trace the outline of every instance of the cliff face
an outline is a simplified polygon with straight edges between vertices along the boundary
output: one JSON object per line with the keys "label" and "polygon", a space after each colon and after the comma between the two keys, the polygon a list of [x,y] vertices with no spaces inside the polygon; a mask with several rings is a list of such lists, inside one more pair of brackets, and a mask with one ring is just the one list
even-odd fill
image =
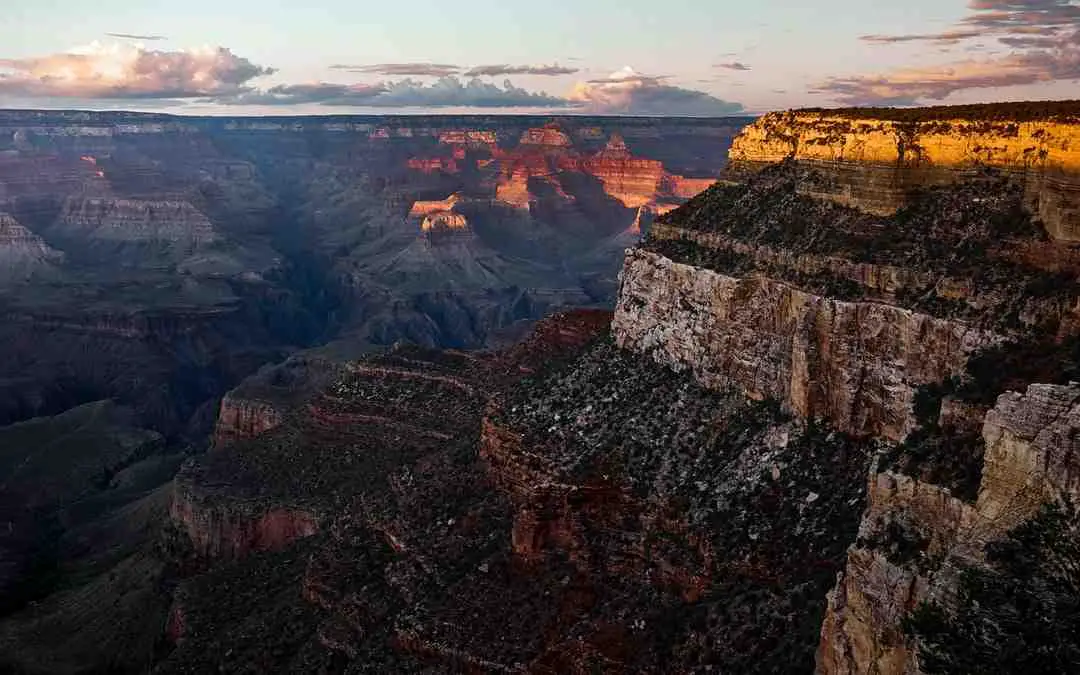
{"label": "cliff face", "polygon": [[254,437],[279,425],[282,420],[283,411],[269,402],[242,398],[231,392],[222,398],[215,427],[215,444],[224,444],[235,440]]}
{"label": "cliff face", "polygon": [[[1047,505],[1075,499],[1072,435],[1075,369],[1077,266],[1070,245],[1070,177],[1075,170],[1071,118],[1011,119],[976,109],[970,119],[957,120],[940,111],[794,113],[766,115],[734,142],[727,182],[710,188],[682,208],[660,217],[641,249],[627,252],[613,329],[617,344],[678,370],[687,370],[705,386],[778,401],[800,419],[825,421],[835,430],[865,439],[881,452],[866,481],[867,506],[822,623],[816,668],[823,673],[920,673],[934,657],[934,672],[964,672],[965,632],[941,639],[940,625],[986,620],[1008,633],[1007,620],[970,600],[979,574],[992,588],[1021,589],[1024,581],[999,554],[1006,542],[1024,541]],[[942,670],[942,650],[959,660]],[[1034,567],[1057,564],[1035,558]],[[565,539],[566,525],[552,530]]]}
{"label": "cliff face", "polygon": [[631,250],[627,254],[613,327],[616,342],[623,348],[652,355],[657,362],[678,369],[690,369],[704,385],[716,388],[735,386],[754,399],[776,398],[804,418],[825,418],[845,433],[901,440],[916,426],[911,407],[916,387],[961,374],[970,355],[997,342],[995,335],[961,324],[883,304],[845,302],[806,293],[774,279],[732,277],[678,263],[651,252]]}
{"label": "cliff face", "polygon": [[1080,423],[1080,386],[1031,385],[1025,394],[1014,392],[1003,394],[986,416],[981,436],[985,446],[981,479],[975,504],[966,503],[938,486],[888,471],[872,476],[868,489],[868,504],[855,546],[849,551],[847,566],[829,600],[829,612],[823,626],[817,669],[823,673],[922,673],[916,648],[902,630],[902,623],[920,603],[929,600],[948,601],[955,594],[960,570],[965,566],[985,567],[987,546],[1003,539],[1006,534],[1037,514],[1045,503],[1078,496],[1077,470],[1073,445]]}
{"label": "cliff face", "polygon": [[919,115],[859,117],[858,110],[845,113],[815,112],[770,113],[757,120],[735,141],[730,154],[733,176],[791,157],[806,169],[800,180],[800,191],[878,214],[894,213],[917,188],[960,181],[981,167],[991,167],[1005,172],[1024,186],[1027,197],[1052,237],[1072,242],[1080,238],[1080,125],[1073,119],[1053,119],[975,119],[938,115],[922,120]]}
{"label": "cliff face", "polygon": [[[1002,550],[1028,568],[1064,568],[1064,583],[1033,583],[1035,607],[1060,593],[1065,608],[1076,606],[1069,580],[1080,554],[1042,558],[1030,542],[1054,533],[1030,528],[1049,503],[1080,495],[1074,443],[1080,418],[1079,356],[1080,260],[1069,245],[1048,235],[1014,166],[925,169],[892,193],[898,161],[870,151],[849,163],[776,151],[758,126],[737,142],[733,158],[756,144],[763,158],[733,165],[730,177],[670,211],[655,197],[629,210],[610,191],[677,193],[678,180],[636,184],[636,148],[649,130],[614,137],[603,129],[535,128],[515,147],[492,149],[466,135],[449,135],[464,181],[476,171],[491,181],[392,203],[409,227],[409,248],[363,270],[374,280],[402,275],[415,283],[445,265],[483,294],[506,269],[489,248],[494,224],[525,221],[569,229],[576,212],[611,213],[650,227],[645,240],[626,253],[614,317],[576,312],[546,321],[521,345],[496,353],[441,352],[405,346],[346,365],[331,385],[306,400],[278,401],[261,385],[233,393],[220,421],[221,447],[186,467],[177,481],[173,519],[212,568],[182,584],[174,614],[178,645],[161,670],[180,673],[258,661],[268,670],[316,670],[343,663],[399,673],[424,667],[492,672],[795,672],[905,674],[935,671],[935,626],[992,619],[1003,636],[1016,628],[1009,599],[1023,579],[1002,567]],[[880,145],[882,112],[869,111],[839,142],[848,154]],[[824,177],[839,165],[855,198],[838,201]],[[980,573],[1006,602],[989,603],[971,594]],[[988,123],[980,133],[1009,135],[1009,124],[1051,124],[1027,118]],[[241,414],[242,401],[271,403],[280,416]],[[529,211],[498,200],[500,185]],[[391,124],[380,144],[405,137]],[[972,647],[960,630],[946,644]],[[1069,627],[1054,639],[1071,649]],[[1028,548],[1008,549],[1019,533]]]}
{"label": "cliff face", "polygon": [[244,557],[252,552],[282,550],[297,540],[318,533],[320,519],[308,509],[268,505],[255,499],[237,499],[234,492],[223,498],[217,491],[198,485],[198,469],[188,464],[175,478],[169,513],[171,521],[187,535],[195,556],[215,560],[229,560]]}
{"label": "cliff face", "polygon": [[50,247],[38,236],[23,226],[11,215],[0,212],[0,284],[24,281],[36,275],[47,273],[51,267],[63,262],[63,254]]}

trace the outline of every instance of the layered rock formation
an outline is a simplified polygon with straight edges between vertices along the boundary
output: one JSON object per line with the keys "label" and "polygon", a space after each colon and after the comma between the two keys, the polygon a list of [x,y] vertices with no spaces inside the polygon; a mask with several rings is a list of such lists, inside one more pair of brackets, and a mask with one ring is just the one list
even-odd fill
{"label": "layered rock formation", "polygon": [[843,302],[807,293],[771,279],[735,278],[675,262],[650,252],[629,251],[623,272],[621,292],[612,329],[620,347],[650,354],[659,362],[676,369],[691,369],[704,385],[716,388],[736,386],[753,399],[777,399],[804,418],[824,418],[845,433],[901,440],[917,425],[911,412],[916,387],[962,374],[970,355],[995,343],[994,334],[969,328],[966,324],[941,319],[884,304]]}
{"label": "layered rock formation", "polygon": [[[647,207],[653,212],[669,210],[712,184],[715,178],[688,178],[669,172],[662,161],[633,154],[620,132],[612,132],[605,146],[594,152],[578,147],[570,135],[557,123],[524,131],[516,147],[505,149],[493,144],[485,146],[466,134],[452,135],[442,142],[457,148],[452,158],[412,158],[407,165],[412,169],[428,174],[435,170],[458,171],[465,157],[465,147],[488,150],[492,156],[476,155],[471,162],[483,175],[489,167],[495,167],[498,173],[482,182],[487,189],[494,188],[492,198],[520,209],[543,209],[543,201],[558,200],[562,209],[582,203],[594,219],[597,208],[589,203],[601,199],[615,200],[619,205],[631,209]],[[602,129],[592,129],[590,134],[576,134],[583,140],[594,141],[605,137]]]}
{"label": "layered rock formation", "polygon": [[[766,116],[734,143],[730,176],[747,184],[714,188],[655,227],[650,249],[718,272],[759,273],[792,286],[909,315],[911,309],[959,332],[942,341],[920,330],[918,356],[887,358],[892,367],[916,360],[923,365],[974,338],[966,354],[948,368],[927,373],[894,409],[906,417],[904,434],[873,428],[871,435],[905,441],[882,456],[867,482],[867,508],[823,624],[816,669],[822,673],[968,672],[989,666],[1013,673],[1022,666],[971,633],[975,625],[1006,637],[993,643],[1039,651],[1039,630],[1021,630],[1007,619],[1032,603],[1057,601],[1027,594],[1023,573],[1001,552],[1019,546],[1032,575],[1061,562],[1028,540],[1054,512],[1051,505],[1075,500],[1072,439],[1075,370],[1077,270],[1072,250],[1060,240],[1071,240],[1074,113],[1066,106],[1017,105],[957,110],[795,112]],[[629,332],[633,345],[722,382],[757,360],[754,349],[741,346],[712,374],[699,362],[709,341],[682,337],[717,330],[694,314],[703,297],[723,309],[725,294],[684,282],[695,302],[662,302],[644,288],[624,312],[634,329],[657,304],[690,328],[675,339],[659,323]],[[841,364],[843,338],[834,334],[807,351]],[[802,324],[834,328],[853,336],[905,334],[897,324],[879,333],[866,324],[851,332],[832,320]],[[1042,667],[1067,671],[1069,646],[1059,637]],[[896,382],[854,407],[867,413],[906,388]],[[855,349],[861,374],[875,371],[875,348]],[[814,382],[822,391],[851,379],[823,372]],[[997,589],[1001,609],[972,600],[987,588]],[[817,409],[839,428],[858,432],[848,420]],[[798,303],[780,302],[787,316],[798,315]],[[766,206],[764,219],[753,212]]]}
{"label": "layered rock formation", "polygon": [[955,592],[961,568],[986,565],[987,545],[1003,540],[1010,531],[1037,515],[1045,503],[1078,497],[1073,439],[1080,431],[1080,386],[1031,385],[1026,393],[1010,392],[1002,395],[986,416],[981,436],[985,446],[981,479],[975,504],[966,503],[938,486],[888,471],[873,476],[867,490],[869,506],[860,527],[858,542],[849,553],[847,567],[829,601],[829,613],[823,628],[817,670],[826,673],[897,673],[920,672],[917,647],[903,635],[902,624],[920,603],[934,599],[948,602]]}
{"label": "layered rock formation", "polygon": [[0,212],[0,285],[23,281],[46,272],[53,266],[63,261],[63,254],[50,247],[38,236],[23,226],[11,215]]}
{"label": "layered rock formation", "polygon": [[181,201],[155,201],[104,199],[75,199],[66,202],[54,230],[67,236],[87,239],[92,241],[141,242],[184,245],[193,248],[214,242],[216,236],[210,221],[189,203]]}
{"label": "layered rock formation", "polygon": [[1048,104],[1016,104],[997,104],[991,109],[952,110],[945,108],[916,111],[802,111],[766,114],[749,127],[732,148],[731,158],[735,175],[790,157],[806,168],[800,180],[800,193],[820,196],[875,213],[893,214],[917,188],[960,181],[980,167],[992,167],[1006,172],[1024,186],[1029,202],[1053,238],[1069,241],[1080,239],[1080,188],[1076,177],[1080,170],[1080,127],[1074,111]]}
{"label": "layered rock formation", "polygon": [[547,125],[541,128],[537,128],[529,129],[523,132],[519,141],[520,145],[526,145],[543,146],[553,148],[560,148],[572,146],[572,142],[568,135],[556,125]]}

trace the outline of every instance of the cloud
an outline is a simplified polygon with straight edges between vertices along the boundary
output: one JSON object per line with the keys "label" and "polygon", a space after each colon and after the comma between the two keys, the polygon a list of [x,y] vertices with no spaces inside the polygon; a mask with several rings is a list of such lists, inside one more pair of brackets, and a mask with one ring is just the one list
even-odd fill
{"label": "cloud", "polygon": [[552,76],[573,74],[579,72],[580,68],[566,67],[556,65],[517,65],[499,64],[483,65],[467,68],[453,64],[418,62],[390,63],[367,65],[358,65],[338,64],[332,65],[331,69],[361,74],[374,74],[386,76],[427,77],[444,77],[454,75],[462,75],[469,78],[485,76],[489,77],[511,75],[531,75]]}
{"label": "cloud", "polygon": [[1080,5],[1072,4],[1071,0],[970,0],[968,7],[973,13],[960,21],[963,24],[1011,32],[1033,28],[1072,27],[1080,23]]}
{"label": "cloud", "polygon": [[930,34],[882,35],[865,35],[858,38],[863,41],[878,44],[889,44],[924,41],[928,42],[953,43],[966,39],[982,37],[985,32],[978,30],[956,30]]}
{"label": "cloud", "polygon": [[447,64],[420,62],[411,62],[409,63],[388,63],[368,65],[354,65],[338,64],[332,65],[331,69],[348,71],[353,73],[374,74],[389,76],[407,76],[442,77],[458,74],[463,68],[453,64]]}
{"label": "cloud", "polygon": [[856,105],[913,105],[920,99],[941,100],[955,92],[968,89],[1002,87],[1060,80],[1080,79],[1080,50],[1074,49],[1064,53],[1039,51],[1021,54],[1014,54],[998,59],[962,61],[938,67],[896,70],[886,75],[830,79],[819,87],[822,91],[835,94],[843,101]]}
{"label": "cloud", "polygon": [[159,41],[166,40],[167,36],[157,35],[145,35],[125,33],[107,32],[105,35],[116,38],[144,41]]}
{"label": "cloud", "polygon": [[567,75],[577,73],[581,69],[556,65],[541,65],[537,66],[523,65],[515,66],[502,64],[486,65],[473,67],[463,74],[468,77],[489,76],[499,76],[519,74],[549,76]]}
{"label": "cloud", "polygon": [[737,71],[748,71],[752,69],[750,67],[740,62],[735,62],[721,63],[715,64],[714,67],[719,68]]}
{"label": "cloud", "polygon": [[235,95],[216,98],[211,102],[234,105],[293,105],[314,103],[331,106],[360,106],[371,105],[371,101],[383,93],[386,88],[382,85],[347,85],[327,83],[315,83],[313,84],[279,85],[263,90],[245,92]]}
{"label": "cloud", "polygon": [[1060,41],[1059,38],[1049,36],[1029,35],[1017,35],[1013,36],[1004,36],[999,38],[999,42],[1010,47],[1024,49],[1052,49],[1058,46]]}
{"label": "cloud", "polygon": [[248,83],[255,78],[274,73],[275,69],[260,66],[221,47],[182,51],[165,51],[149,50],[139,45],[116,44],[104,45],[96,43],[65,53],[25,59],[0,59],[0,96],[118,99],[185,98],[239,94],[250,89]]}
{"label": "cloud", "polygon": [[643,76],[628,67],[604,78],[590,80],[577,84],[567,99],[592,112],[649,115],[684,115],[717,116],[732,114],[744,110],[741,104],[720,100],[706,93],[665,84],[666,76]]}
{"label": "cloud", "polygon": [[475,78],[464,82],[453,76],[447,76],[429,84],[410,79],[366,85],[345,85],[326,83],[299,85],[280,85],[261,91],[246,92],[235,96],[217,97],[212,102],[233,105],[272,105],[319,104],[329,106],[350,106],[384,108],[432,107],[450,107],[508,108],[513,107],[567,107],[567,100],[541,92],[535,93],[516,87],[506,80],[502,87]]}
{"label": "cloud", "polygon": [[[970,13],[961,19],[957,30],[942,33],[889,36],[864,36],[862,40],[878,44],[920,41],[953,43],[964,40],[991,39],[1016,51],[1003,56],[979,60],[969,59],[931,67],[905,68],[878,75],[831,78],[817,86],[820,92],[832,94],[843,103],[858,105],[912,105],[921,100],[941,100],[958,91],[1080,79],[1080,7],[1069,0],[970,0],[968,6]],[[972,52],[974,44],[964,49]]]}

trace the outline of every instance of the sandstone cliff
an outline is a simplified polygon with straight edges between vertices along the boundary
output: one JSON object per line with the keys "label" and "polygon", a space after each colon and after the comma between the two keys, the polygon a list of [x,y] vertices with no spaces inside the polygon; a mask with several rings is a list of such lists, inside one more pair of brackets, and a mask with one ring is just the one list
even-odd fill
{"label": "sandstone cliff", "polygon": [[880,214],[893,213],[917,188],[960,181],[983,166],[1002,170],[1024,186],[1029,201],[1053,238],[1071,241],[1080,239],[1080,125],[1074,116],[1024,115],[1024,104],[996,106],[1002,113],[991,117],[987,109],[950,114],[948,108],[914,113],[882,111],[860,116],[860,111],[801,111],[766,114],[745,130],[731,149],[732,176],[789,158],[806,168],[800,180],[800,191]]}
{"label": "sandstone cliff", "polygon": [[995,335],[968,326],[884,304],[844,302],[808,294],[783,283],[763,278],[740,279],[674,262],[651,252],[631,250],[627,254],[613,328],[619,346],[651,355],[659,362],[678,369],[690,369],[704,385],[716,388],[736,386],[755,399],[772,398],[783,402],[803,418],[825,418],[843,432],[902,440],[915,425],[911,410],[916,387],[961,374],[970,355],[995,343]]}

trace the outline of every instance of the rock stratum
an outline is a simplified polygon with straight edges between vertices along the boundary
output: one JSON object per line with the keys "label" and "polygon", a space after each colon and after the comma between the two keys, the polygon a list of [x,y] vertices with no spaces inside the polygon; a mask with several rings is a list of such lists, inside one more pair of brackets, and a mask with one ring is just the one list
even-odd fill
{"label": "rock stratum", "polygon": [[5,213],[0,213],[0,271],[0,283],[7,284],[26,281],[36,276],[46,273],[63,260],[63,254],[53,249],[40,237],[23,226],[13,217]]}
{"label": "rock stratum", "polygon": [[1075,110],[1066,104],[1036,103],[998,104],[994,112],[943,108],[920,111],[893,110],[861,111],[801,111],[770,113],[758,119],[740,137],[729,156],[736,171],[749,171],[790,157],[806,169],[800,174],[799,191],[879,214],[895,213],[918,188],[960,181],[982,167],[993,167],[1024,185],[1027,202],[1053,238],[1069,241],[1080,240],[1080,147]]}
{"label": "rock stratum", "polygon": [[[778,120],[848,120],[835,144],[870,148],[897,129],[951,120],[949,129],[979,129],[978,143],[1012,143],[1012,125],[1074,133],[1077,104],[894,110],[796,111],[760,119],[735,140],[723,179],[670,211],[649,205],[676,193],[681,180],[638,160],[632,132],[621,142],[595,127],[532,126],[501,146],[501,134],[434,133],[430,152],[410,154],[424,197],[382,204],[410,227],[408,245],[382,260],[357,262],[350,278],[387,278],[406,270],[411,289],[422,269],[458,269],[457,297],[484,298],[479,281],[510,273],[485,239],[493,220],[574,223],[575,214],[621,212],[627,199],[653,195],[626,214],[646,235],[608,239],[625,249],[614,309],[556,312],[514,345],[486,351],[440,350],[402,340],[363,356],[305,352],[255,375],[221,402],[212,451],[187,458],[171,486],[169,517],[150,555],[165,634],[151,665],[159,673],[233,672],[868,673],[1072,672],[1077,669],[1080,544],[1075,438],[1080,420],[1080,260],[1067,232],[1067,209],[1043,211],[1044,176],[992,161],[965,160],[909,173],[883,151],[826,160],[777,135]],[[376,145],[421,135],[384,123],[365,132]],[[453,177],[472,173],[481,179],[463,188]]]}

